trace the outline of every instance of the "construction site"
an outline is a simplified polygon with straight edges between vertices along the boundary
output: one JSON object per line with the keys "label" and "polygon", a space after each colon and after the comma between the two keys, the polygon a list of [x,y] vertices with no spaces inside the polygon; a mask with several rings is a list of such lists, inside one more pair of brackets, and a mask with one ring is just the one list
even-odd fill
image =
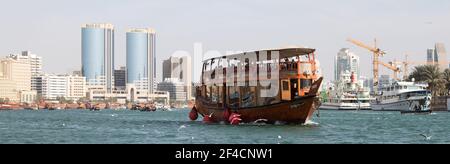
{"label": "construction site", "polygon": [[[372,61],[373,85],[372,96],[380,96],[384,94],[383,91],[379,91],[380,87],[380,69],[385,68],[391,72],[389,76],[396,82],[415,82],[414,78],[410,79],[410,73],[413,68],[417,66],[435,65],[442,71],[449,68],[450,63],[446,58],[446,53],[443,44],[437,43],[436,45],[436,49],[428,49],[427,60],[421,61],[413,61],[407,60],[410,54],[406,53],[402,55],[404,55],[404,61],[399,61],[395,60],[386,62],[381,59],[389,54],[386,51],[379,48],[377,42],[375,38],[372,46],[361,41],[354,39],[350,38],[346,40],[354,45],[367,51],[372,54]],[[449,106],[450,98],[449,94],[444,94],[442,95],[434,95],[431,104],[431,110],[436,111],[448,111]],[[432,90],[432,88],[428,87],[427,90]],[[361,57],[366,58],[367,56]]]}

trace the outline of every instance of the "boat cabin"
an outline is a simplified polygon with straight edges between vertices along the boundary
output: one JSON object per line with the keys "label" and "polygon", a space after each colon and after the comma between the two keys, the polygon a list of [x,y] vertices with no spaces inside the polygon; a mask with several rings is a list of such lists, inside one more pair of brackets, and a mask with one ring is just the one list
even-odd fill
{"label": "boat cabin", "polygon": [[411,97],[422,96],[427,95],[432,93],[428,89],[427,91],[428,85],[426,84],[417,84],[414,82],[394,82],[393,84],[386,86],[382,86],[381,89],[381,95],[380,93],[381,100],[393,100],[391,99],[399,100],[403,100],[407,99]]}
{"label": "boat cabin", "polygon": [[316,93],[310,93],[311,86],[319,77],[319,68],[317,68],[316,58],[314,53],[316,49],[300,48],[288,48],[286,49],[276,49],[263,51],[251,52],[219,57],[206,60],[203,63],[201,82],[201,86],[197,87],[197,100],[219,108],[228,107],[232,109],[249,108],[276,104],[285,101],[292,101],[296,99]]}

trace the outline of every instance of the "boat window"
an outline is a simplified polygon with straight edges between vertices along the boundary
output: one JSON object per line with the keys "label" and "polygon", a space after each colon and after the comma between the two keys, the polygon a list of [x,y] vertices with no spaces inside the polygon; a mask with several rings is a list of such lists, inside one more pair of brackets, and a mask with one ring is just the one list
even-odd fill
{"label": "boat window", "polygon": [[290,90],[289,89],[289,82],[287,81],[282,81],[283,90],[286,91]]}
{"label": "boat window", "polygon": [[207,93],[206,89],[207,87],[206,86],[202,86],[201,92],[201,96],[205,98],[207,98]]}
{"label": "boat window", "polygon": [[217,103],[219,98],[218,87],[213,86],[212,88],[211,86],[211,100],[213,103]]}
{"label": "boat window", "polygon": [[248,107],[252,107],[256,106],[256,87],[250,87],[246,86],[248,87],[241,87],[242,99],[241,107],[245,108]]}
{"label": "boat window", "polygon": [[299,56],[299,61],[302,62],[308,62],[309,60],[309,59],[308,55],[303,55]]}
{"label": "boat window", "polygon": [[300,89],[309,88],[312,84],[312,79],[302,79],[300,80],[301,84],[300,85]]}
{"label": "boat window", "polygon": [[232,59],[229,64],[229,67],[233,69],[230,69],[234,71],[234,72],[238,71],[238,67],[240,63],[240,61],[236,59]]}
{"label": "boat window", "polygon": [[223,86],[219,86],[218,89],[218,101],[219,103],[223,103]]}
{"label": "boat window", "polygon": [[280,65],[280,69],[282,70],[286,70],[287,68],[286,60],[288,59],[281,59],[279,65]]}
{"label": "boat window", "polygon": [[206,86],[206,97],[204,98],[210,99],[211,97],[211,87],[210,86]]}
{"label": "boat window", "polygon": [[204,68],[205,72],[208,71],[210,71],[210,61],[209,60],[204,63]]}
{"label": "boat window", "polygon": [[292,68],[293,70],[297,70],[298,66],[297,61],[294,59],[292,59],[291,63],[292,61]]}
{"label": "boat window", "polygon": [[312,74],[312,67],[311,63],[300,63],[299,73],[301,74],[305,74],[307,75]]}
{"label": "boat window", "polygon": [[229,104],[230,108],[238,108],[240,107],[239,103],[240,105],[240,98],[239,87],[233,86],[231,88],[230,86],[228,90],[229,100]]}
{"label": "boat window", "polygon": [[215,70],[218,66],[218,61],[216,59],[212,59],[211,62],[211,70]]}
{"label": "boat window", "polygon": [[400,100],[408,99],[407,98],[407,94],[404,93],[400,95]]}
{"label": "boat window", "polygon": [[246,58],[244,64],[246,74],[248,71],[249,73],[250,62],[249,64],[249,60],[250,59]]}
{"label": "boat window", "polygon": [[[264,89],[265,90],[270,90],[271,88],[271,86],[267,87],[262,87],[262,86],[258,84],[257,92],[258,96],[257,100],[258,102],[258,106],[262,106],[274,104],[281,102],[281,96],[279,91],[277,91],[276,90],[277,94],[273,97],[265,97],[261,96],[261,92],[260,91]],[[271,84],[280,84],[275,80],[270,80],[273,81]],[[279,90],[280,87],[278,86],[272,86],[275,87]]]}

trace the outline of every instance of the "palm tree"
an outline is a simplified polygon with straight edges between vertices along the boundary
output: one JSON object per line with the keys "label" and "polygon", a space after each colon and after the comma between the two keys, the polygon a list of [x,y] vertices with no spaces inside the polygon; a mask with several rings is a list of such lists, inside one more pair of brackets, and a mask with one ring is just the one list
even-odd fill
{"label": "palm tree", "polygon": [[429,87],[429,88],[432,92],[434,96],[440,95],[445,92],[445,86],[447,82],[444,78],[444,73],[442,73],[437,65],[424,65],[420,66],[416,66],[413,71],[409,76],[409,80],[415,79],[415,81],[428,83]]}
{"label": "palm tree", "polygon": [[445,95],[447,95],[450,93],[448,92],[450,89],[450,69],[447,68],[443,73],[443,79],[444,79],[446,84],[445,85],[446,90]]}

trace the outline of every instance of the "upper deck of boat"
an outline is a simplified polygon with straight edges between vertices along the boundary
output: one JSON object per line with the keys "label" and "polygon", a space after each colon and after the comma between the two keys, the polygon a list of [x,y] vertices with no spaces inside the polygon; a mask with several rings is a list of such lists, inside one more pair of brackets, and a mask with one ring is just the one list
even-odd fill
{"label": "upper deck of boat", "polygon": [[310,48],[278,48],[274,49],[267,49],[263,50],[251,51],[240,53],[223,56],[211,58],[207,59],[203,61],[204,63],[209,61],[214,60],[221,58],[238,59],[242,57],[250,54],[256,54],[258,57],[260,52],[266,52],[269,54],[273,53],[274,52],[279,52],[279,57],[280,59],[289,58],[297,56],[301,56],[311,54],[315,52],[317,50]]}

